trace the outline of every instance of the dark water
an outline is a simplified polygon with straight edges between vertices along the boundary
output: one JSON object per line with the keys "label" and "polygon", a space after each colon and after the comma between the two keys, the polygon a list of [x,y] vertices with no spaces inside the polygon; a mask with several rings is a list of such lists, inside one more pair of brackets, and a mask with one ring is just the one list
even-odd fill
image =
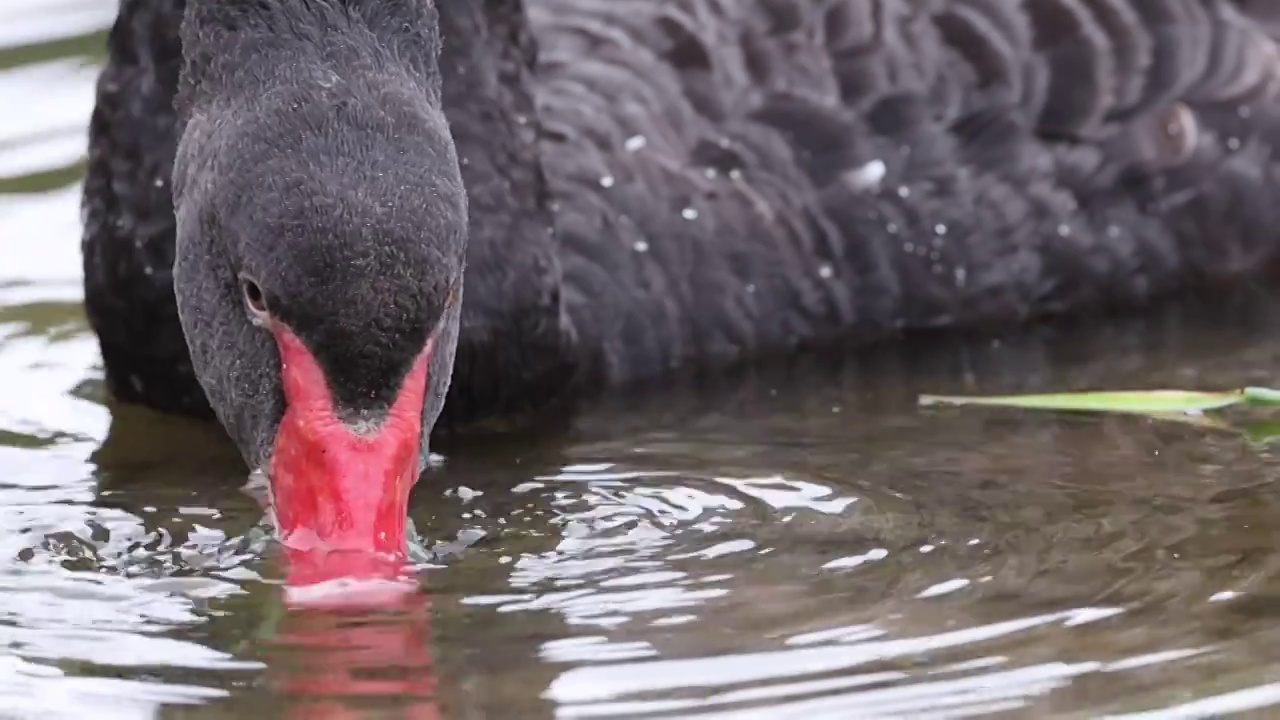
{"label": "dark water", "polygon": [[114,7],[103,0],[0,3],[0,304],[0,717],[740,718],[1219,717],[1244,711],[1270,717],[1280,697],[1280,490],[1272,485],[1278,457],[1238,433],[1128,418],[1029,415],[1003,411],[917,411],[912,402],[919,391],[995,392],[1098,387],[1280,385],[1280,301],[1259,294],[1091,329],[1041,329],[1021,337],[902,347],[840,362],[814,360],[595,402],[533,434],[457,439],[441,447],[447,461],[420,484],[412,514],[424,545],[437,553],[418,598],[378,609],[285,611],[273,551],[233,453],[216,430],[105,404],[96,349],[78,308],[78,179],[98,45]]}

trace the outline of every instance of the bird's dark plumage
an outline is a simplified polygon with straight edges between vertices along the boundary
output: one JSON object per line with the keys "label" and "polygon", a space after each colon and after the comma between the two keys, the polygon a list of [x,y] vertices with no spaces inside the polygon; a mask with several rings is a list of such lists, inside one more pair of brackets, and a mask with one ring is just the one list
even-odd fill
{"label": "bird's dark plumage", "polygon": [[[428,95],[437,81],[469,204],[470,235],[458,351],[446,413],[460,420],[539,405],[588,381],[623,382],[654,375],[684,362],[729,360],[839,337],[871,340],[905,329],[1015,321],[1093,306],[1138,304],[1183,286],[1263,268],[1280,250],[1280,104],[1279,15],[1245,0],[443,0],[431,2],[381,3],[365,0],[191,1],[210,32],[232,33],[237,42],[187,47],[192,74],[218,102],[233,102],[242,78],[272,72],[260,47],[288,35],[317,54],[299,67],[344,76],[375,58],[404,72],[405,85]],[[196,413],[207,409],[175,311],[172,281],[174,220],[170,186],[178,120],[172,107],[182,63],[181,0],[122,0],[92,122],[84,249],[87,305],[115,394],[167,410]],[[361,13],[358,29],[321,32],[324,13]],[[234,123],[260,99],[246,97],[219,121]],[[340,181],[316,166],[314,183]]]}

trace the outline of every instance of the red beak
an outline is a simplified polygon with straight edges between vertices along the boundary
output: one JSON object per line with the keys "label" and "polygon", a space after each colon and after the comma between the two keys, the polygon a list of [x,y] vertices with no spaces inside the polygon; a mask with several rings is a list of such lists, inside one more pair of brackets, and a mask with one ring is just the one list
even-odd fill
{"label": "red beak", "polygon": [[275,334],[280,355],[286,409],[278,430],[268,472],[276,521],[290,564],[289,585],[303,585],[349,577],[386,579],[402,576],[407,567],[405,529],[409,495],[419,471],[423,404],[427,383],[427,370],[433,343],[429,341],[408,372],[389,411],[377,428],[353,428],[338,418],[324,372],[310,350],[286,327],[276,326]]}

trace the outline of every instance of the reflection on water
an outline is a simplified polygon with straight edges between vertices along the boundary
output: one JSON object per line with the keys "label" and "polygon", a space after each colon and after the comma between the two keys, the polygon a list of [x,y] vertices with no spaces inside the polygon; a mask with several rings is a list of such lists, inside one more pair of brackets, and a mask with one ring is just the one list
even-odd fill
{"label": "reflection on water", "polygon": [[887,349],[834,364],[816,360],[723,378],[688,378],[663,391],[598,400],[536,436],[453,438],[415,496],[414,522],[429,561],[421,595],[355,605],[287,609],[279,591],[281,574],[258,501],[241,490],[245,473],[218,431],[105,403],[95,345],[78,310],[78,180],[98,49],[114,8],[101,0],[0,3],[0,102],[22,111],[0,113],[0,707],[16,716],[170,717],[949,718],[984,716],[1193,718],[1271,707],[1280,703],[1279,495],[1271,485],[1277,456],[1240,435],[1136,419],[1029,415],[997,410],[916,410],[915,392],[999,392],[1092,387],[1277,384],[1280,302],[1261,293],[1090,330],[1063,326],[1001,341],[973,339]]}

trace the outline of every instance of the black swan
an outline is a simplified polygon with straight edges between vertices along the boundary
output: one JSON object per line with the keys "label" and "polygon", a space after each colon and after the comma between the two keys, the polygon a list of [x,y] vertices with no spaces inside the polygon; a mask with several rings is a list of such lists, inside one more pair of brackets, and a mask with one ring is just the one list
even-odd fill
{"label": "black swan", "polygon": [[282,535],[289,546],[401,552],[407,496],[442,408],[451,421],[529,410],[589,387],[653,377],[681,363],[718,363],[837,338],[871,340],[909,329],[1017,321],[1081,308],[1139,304],[1173,290],[1267,268],[1280,248],[1280,63],[1273,18],[1239,0],[186,0],[122,0],[92,118],[84,248],[87,312],[100,341],[110,388],[118,398],[173,412],[217,414],[251,466],[268,470]]}

